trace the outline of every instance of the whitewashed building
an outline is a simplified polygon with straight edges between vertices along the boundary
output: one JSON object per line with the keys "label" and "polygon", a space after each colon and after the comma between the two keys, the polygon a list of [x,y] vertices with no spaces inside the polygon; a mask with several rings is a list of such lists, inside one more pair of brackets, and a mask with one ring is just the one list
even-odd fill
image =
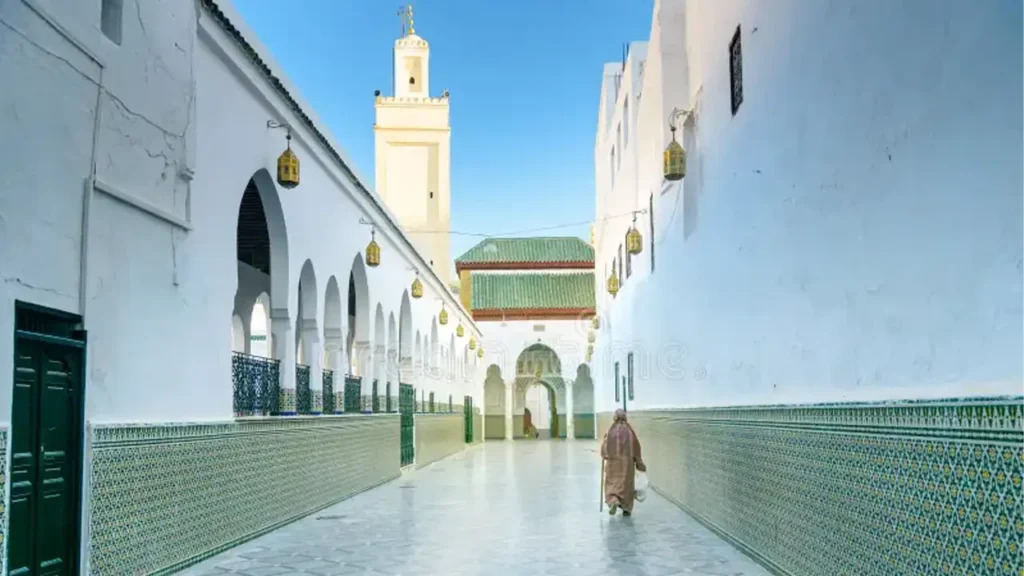
{"label": "whitewashed building", "polygon": [[[6,79],[0,100],[0,373],[11,375],[0,388],[0,414],[5,570],[70,574],[129,574],[170,571],[398,475],[402,464],[422,465],[461,448],[473,436],[460,411],[464,405],[482,405],[480,359],[466,344],[483,336],[469,314],[324,127],[228,1],[169,2],[17,0],[0,5],[0,74]],[[288,147],[298,161],[297,173],[287,161],[280,175],[278,161]],[[411,416],[414,398],[420,411],[446,413]]]}
{"label": "whitewashed building", "polygon": [[[606,65],[602,77],[595,148],[597,311],[602,320],[593,365],[601,425],[615,407],[626,407],[643,444],[653,484],[696,516],[781,573],[934,574],[986,567],[992,573],[1020,572],[1022,536],[1017,491],[1022,473],[1022,294],[1022,9],[1019,2],[700,1],[656,0],[649,42],[632,44],[626,61]],[[685,178],[666,179],[665,151],[674,136],[686,153]],[[626,248],[634,211],[643,251],[631,256]]]}

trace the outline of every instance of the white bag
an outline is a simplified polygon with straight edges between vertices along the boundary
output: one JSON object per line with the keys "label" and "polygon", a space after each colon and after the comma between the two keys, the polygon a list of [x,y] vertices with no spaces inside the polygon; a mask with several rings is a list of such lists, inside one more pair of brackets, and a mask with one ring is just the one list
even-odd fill
{"label": "white bag", "polygon": [[646,473],[637,471],[635,477],[635,497],[637,501],[642,502],[646,499],[649,482]]}

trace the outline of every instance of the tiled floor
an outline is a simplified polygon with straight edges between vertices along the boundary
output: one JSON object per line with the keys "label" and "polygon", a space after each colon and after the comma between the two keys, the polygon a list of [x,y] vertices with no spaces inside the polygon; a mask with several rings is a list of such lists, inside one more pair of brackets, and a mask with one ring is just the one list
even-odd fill
{"label": "tiled floor", "polygon": [[236,574],[267,576],[282,574],[334,575],[347,574],[396,575],[617,575],[768,575],[762,568],[656,494],[636,506],[633,518],[598,513],[600,463],[595,442],[500,441],[473,448],[384,486],[358,496],[215,557],[184,572],[193,575]]}

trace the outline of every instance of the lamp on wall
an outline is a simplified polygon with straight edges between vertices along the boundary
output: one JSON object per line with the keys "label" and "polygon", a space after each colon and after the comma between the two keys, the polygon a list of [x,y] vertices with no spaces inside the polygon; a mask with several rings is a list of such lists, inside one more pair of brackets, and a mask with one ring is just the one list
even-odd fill
{"label": "lamp on wall", "polygon": [[663,152],[663,171],[665,179],[671,181],[677,181],[683,179],[686,173],[686,151],[678,142],[675,135],[679,118],[693,118],[693,110],[680,110],[675,107],[669,115],[669,125],[672,135],[672,140]]}
{"label": "lamp on wall", "polygon": [[588,334],[588,341],[591,345],[592,344],[596,341],[596,334],[592,331],[591,330]]}
{"label": "lamp on wall", "polygon": [[412,283],[410,292],[413,299],[418,299],[422,298],[423,294],[423,285],[419,277],[419,271],[414,267],[410,267],[409,270],[414,271],[416,275]]}
{"label": "lamp on wall", "polygon": [[448,322],[448,314],[445,308],[444,302],[442,302],[442,309],[439,314],[438,319],[440,325],[446,325]]}
{"label": "lamp on wall", "polygon": [[592,320],[592,328],[597,331],[600,327],[600,321],[599,316],[595,315]]}
{"label": "lamp on wall", "polygon": [[[464,336],[464,329],[461,323],[456,327],[456,336],[460,338]],[[472,338],[471,341],[472,343]]]}
{"label": "lamp on wall", "polygon": [[472,350],[476,348],[477,344],[474,338],[471,337],[468,344],[469,349]]}
{"label": "lamp on wall", "polygon": [[619,290],[619,280],[614,269],[611,274],[607,281],[607,290],[610,295],[615,296]]}
{"label": "lamp on wall", "polygon": [[484,356],[484,350],[481,346],[477,351],[477,357],[479,358],[483,358]]}
{"label": "lamp on wall", "polygon": [[634,255],[641,254],[643,242],[641,233],[636,229],[636,222],[637,212],[634,210],[633,217],[633,222],[626,235],[626,248],[629,254]]}
{"label": "lamp on wall", "polygon": [[376,267],[380,265],[381,251],[380,246],[375,240],[375,224],[371,221],[360,218],[360,224],[371,226],[371,240],[367,246],[365,252],[365,262],[367,266]]}
{"label": "lamp on wall", "polygon": [[291,136],[291,128],[288,124],[276,121],[271,119],[266,122],[269,129],[285,129],[287,146],[285,151],[278,157],[277,164],[277,181],[283,188],[290,189],[297,187],[300,181],[299,160],[290,147]]}

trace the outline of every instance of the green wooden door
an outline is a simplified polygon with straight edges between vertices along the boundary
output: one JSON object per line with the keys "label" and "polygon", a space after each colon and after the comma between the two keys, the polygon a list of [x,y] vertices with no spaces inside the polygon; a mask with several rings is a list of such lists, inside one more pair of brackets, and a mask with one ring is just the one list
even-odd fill
{"label": "green wooden door", "polygon": [[401,466],[412,465],[415,459],[414,434],[415,392],[412,386],[407,384],[399,384],[399,393],[400,427],[400,460]]}
{"label": "green wooden door", "polygon": [[81,464],[80,422],[82,401],[81,376],[83,353],[82,343],[18,331],[15,341],[15,371],[12,409],[11,484],[8,554],[9,574],[43,576],[77,574],[79,507],[78,495]]}

